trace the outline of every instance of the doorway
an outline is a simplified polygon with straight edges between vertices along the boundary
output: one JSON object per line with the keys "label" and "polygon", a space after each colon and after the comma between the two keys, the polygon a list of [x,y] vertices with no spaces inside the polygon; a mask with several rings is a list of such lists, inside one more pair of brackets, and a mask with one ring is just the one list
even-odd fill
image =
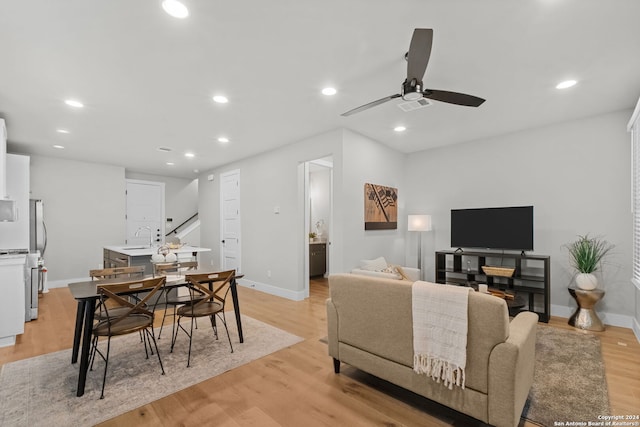
{"label": "doorway", "polygon": [[305,296],[309,297],[310,286],[326,286],[327,278],[331,270],[331,249],[333,209],[333,156],[328,156],[306,162],[305,167],[305,234],[306,247],[305,254]]}

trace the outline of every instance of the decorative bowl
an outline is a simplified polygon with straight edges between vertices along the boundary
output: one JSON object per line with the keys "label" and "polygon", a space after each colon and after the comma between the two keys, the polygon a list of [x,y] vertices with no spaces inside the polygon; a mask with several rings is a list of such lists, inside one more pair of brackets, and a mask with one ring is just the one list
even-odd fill
{"label": "decorative bowl", "polygon": [[486,275],[491,276],[512,277],[515,271],[515,268],[505,267],[483,266],[482,265],[482,269]]}

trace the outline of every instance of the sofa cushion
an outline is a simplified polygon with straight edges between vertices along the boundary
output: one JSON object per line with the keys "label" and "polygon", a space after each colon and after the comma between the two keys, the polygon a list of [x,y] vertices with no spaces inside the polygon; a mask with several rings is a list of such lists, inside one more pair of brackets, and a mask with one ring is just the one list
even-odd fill
{"label": "sofa cushion", "polygon": [[387,269],[388,265],[384,257],[379,257],[372,260],[361,260],[361,269],[369,271],[377,271],[381,272]]}
{"label": "sofa cushion", "polygon": [[402,276],[396,272],[394,273],[389,273],[381,271],[374,271],[366,270],[359,268],[351,270],[351,274],[355,274],[372,277],[385,278],[389,279],[402,280]]}

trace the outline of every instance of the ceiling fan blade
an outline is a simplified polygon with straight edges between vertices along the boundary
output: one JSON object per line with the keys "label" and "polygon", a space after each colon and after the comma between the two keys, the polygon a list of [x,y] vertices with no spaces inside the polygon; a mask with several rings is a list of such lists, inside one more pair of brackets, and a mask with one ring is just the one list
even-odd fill
{"label": "ceiling fan blade", "polygon": [[485,102],[485,99],[466,94],[454,92],[438,90],[426,89],[423,92],[423,96],[426,98],[442,102],[465,106],[476,107],[480,106],[481,104]]}
{"label": "ceiling fan blade", "polygon": [[431,53],[433,37],[433,29],[415,29],[413,34],[408,53],[407,58],[408,63],[407,68],[407,80],[409,83],[412,79],[416,79],[416,82],[422,82]]}
{"label": "ceiling fan blade", "polygon": [[341,114],[341,116],[348,116],[368,109],[384,103],[391,100],[402,96],[399,94],[395,94],[369,103],[353,109]]}

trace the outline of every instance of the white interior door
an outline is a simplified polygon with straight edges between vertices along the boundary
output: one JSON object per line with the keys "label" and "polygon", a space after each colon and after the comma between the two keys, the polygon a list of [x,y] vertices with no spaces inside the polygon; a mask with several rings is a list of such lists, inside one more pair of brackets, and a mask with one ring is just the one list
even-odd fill
{"label": "white interior door", "polygon": [[240,171],[236,170],[221,174],[220,186],[221,202],[221,263],[223,270],[229,270],[234,269],[239,273],[241,272],[240,217]]}
{"label": "white interior door", "polygon": [[[149,246],[150,238],[153,244],[164,244],[164,233],[163,222],[165,206],[164,205],[164,183],[148,181],[134,180],[127,180],[126,185],[126,244],[130,246],[132,245]],[[135,235],[138,230],[140,230],[137,237]]]}

